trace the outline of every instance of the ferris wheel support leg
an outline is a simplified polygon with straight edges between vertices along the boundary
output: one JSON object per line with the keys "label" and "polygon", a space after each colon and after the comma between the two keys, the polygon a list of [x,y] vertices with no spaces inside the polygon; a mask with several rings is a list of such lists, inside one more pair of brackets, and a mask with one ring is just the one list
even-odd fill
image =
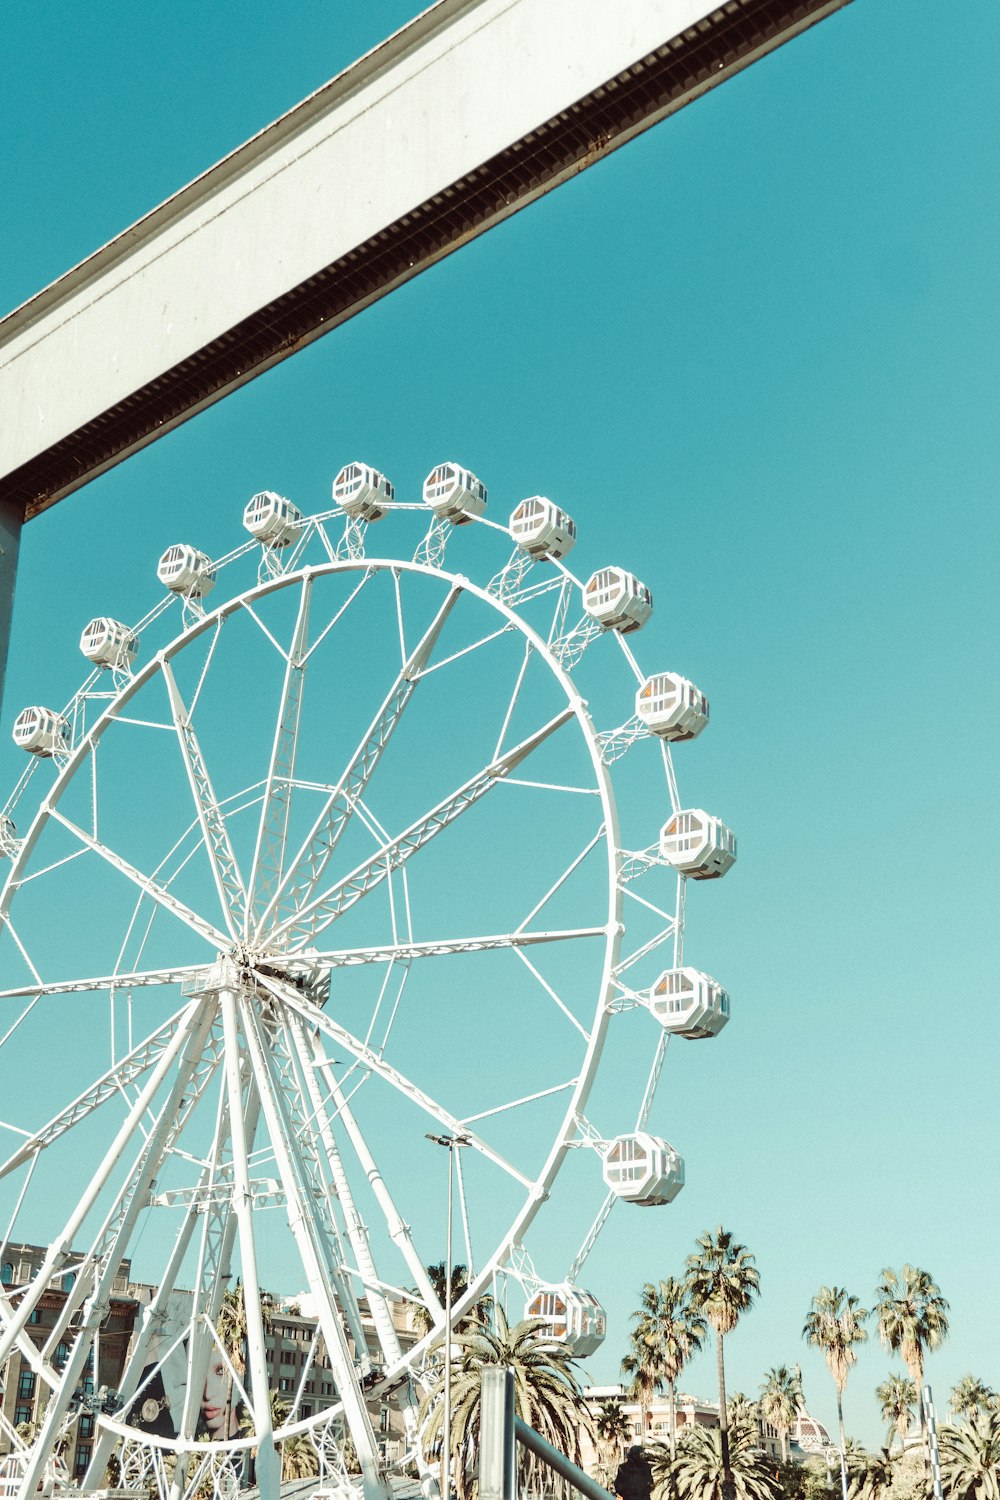
{"label": "ferris wheel support leg", "polygon": [[[141,1211],[147,1206],[150,1188],[160,1170],[183,1097],[200,1060],[212,1022],[211,1007],[197,1006],[187,1027],[179,1028],[179,1038],[185,1042],[185,1056],[126,1182],[83,1269],[77,1270],[77,1288],[94,1277],[83,1311],[83,1325],[70,1350],[57,1387],[53,1390],[21,1487],[20,1500],[33,1500],[39,1482],[43,1479],[45,1462],[61,1434],[61,1426],[71,1397],[81,1379],[96,1334],[108,1312],[112,1287]],[[32,1293],[40,1283],[43,1292],[50,1279],[40,1270]],[[64,1251],[71,1247],[72,1234],[65,1233],[60,1245]],[[140,1099],[148,1094],[147,1109],[153,1098],[152,1079]],[[78,1228],[84,1217],[79,1208],[74,1218]],[[84,1201],[92,1202],[95,1195],[92,1187]]]}
{"label": "ferris wheel support leg", "polygon": [[[161,1328],[166,1315],[167,1300],[174,1290],[176,1279],[188,1250],[199,1215],[197,1201],[192,1199],[178,1232],[162,1278],[153,1299],[143,1315],[139,1330],[124,1368],[118,1391],[120,1399],[119,1414],[127,1410],[146,1362],[146,1354],[152,1338]],[[117,1435],[98,1425],[90,1462],[82,1485],[84,1489],[96,1488],[102,1480],[109,1458],[117,1440]],[[201,1184],[208,1182],[208,1168],[202,1173]]]}
{"label": "ferris wheel support leg", "polygon": [[132,1138],[139,1132],[142,1119],[192,1031],[199,1014],[200,1007],[193,1006],[187,1018],[178,1029],[118,1132],[83,1196],[59,1235],[51,1245],[30,1287],[23,1295],[0,1339],[0,1369],[4,1365],[17,1338],[44,1294],[54,1274],[62,1267],[78,1232]]}
{"label": "ferris wheel support leg", "polygon": [[[248,1147],[239,1033],[235,990],[225,988],[219,992],[226,1063],[226,1092],[229,1103],[229,1124],[233,1145],[233,1204],[240,1243],[240,1262],[243,1272],[243,1297],[247,1323],[247,1348],[250,1370],[250,1397],[253,1404],[253,1421],[257,1436],[257,1482],[262,1500],[278,1500],[280,1477],[271,1418],[271,1403],[268,1391],[267,1358],[264,1343],[264,1319],[261,1310],[256,1248],[253,1225],[253,1194],[247,1157]],[[248,1078],[246,1112],[251,1114],[255,1107],[252,1081]],[[180,1491],[175,1496],[176,1478],[171,1491],[171,1500],[180,1500]]]}
{"label": "ferris wheel support leg", "polygon": [[280,1103],[272,1087],[263,1040],[258,1032],[256,1019],[247,1007],[244,1013],[245,1031],[250,1059],[278,1171],[287,1199],[288,1221],[311,1292],[315,1296],[321,1328],[334,1377],[362,1471],[365,1500],[389,1500],[390,1493],[383,1474],[370,1418],[358,1386],[346,1336],[337,1308],[334,1290],[323,1248],[318,1242],[316,1218],[312,1205],[308,1203],[297,1154],[290,1141]]}
{"label": "ferris wheel support leg", "polygon": [[[192,1311],[192,1329],[188,1350],[187,1386],[178,1431],[179,1436],[193,1440],[214,1342],[213,1331],[231,1269],[231,1254],[237,1230],[237,1220],[233,1211],[232,1146],[231,1105],[227,1088],[220,1096],[212,1158],[205,1174],[207,1191],[223,1185],[230,1189],[218,1202],[210,1199],[204,1211],[204,1222],[199,1249],[195,1301]],[[253,1147],[259,1113],[259,1100],[255,1094],[248,1101],[243,1127],[244,1139],[248,1153]]]}
{"label": "ferris wheel support leg", "polygon": [[304,1103],[308,1086],[296,1065],[296,1050],[286,1021],[282,1028],[269,1033],[266,1048],[262,1042],[262,1056],[266,1055],[269,1077],[275,1097],[279,1102],[286,1139],[297,1143],[296,1159],[304,1192],[304,1201],[313,1204],[314,1239],[326,1267],[334,1298],[343,1312],[362,1375],[369,1375],[372,1369],[366,1334],[352,1278],[347,1270],[348,1260],[344,1239],[334,1208],[334,1194],[323,1166],[323,1149],[315,1129],[312,1111],[307,1112]]}
{"label": "ferris wheel support leg", "polygon": [[400,1358],[401,1350],[386,1298],[380,1287],[378,1275],[371,1253],[367,1229],[357,1209],[336,1141],[327,1109],[318,1084],[312,1057],[301,1018],[290,1019],[288,1028],[299,1062],[301,1073],[306,1085],[312,1116],[317,1125],[329,1164],[337,1197],[343,1210],[347,1234],[361,1275],[386,1363],[393,1364]]}
{"label": "ferris wheel support leg", "polygon": [[443,1326],[443,1311],[423,1263],[413,1244],[408,1228],[398,1211],[334,1073],[332,1065],[326,1056],[318,1033],[314,1033],[313,1046],[316,1063],[326,1083],[337,1112],[337,1117],[343,1125],[363,1171],[386,1221],[388,1233],[402,1255],[422,1297],[438,1314],[436,1321]]}

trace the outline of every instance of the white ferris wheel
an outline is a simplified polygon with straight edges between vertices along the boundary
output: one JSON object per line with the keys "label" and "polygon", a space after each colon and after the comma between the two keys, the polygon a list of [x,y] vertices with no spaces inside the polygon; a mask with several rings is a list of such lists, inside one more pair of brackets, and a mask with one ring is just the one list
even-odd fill
{"label": "white ferris wheel", "polygon": [[[5,1083],[0,1125],[0,1368],[16,1353],[46,1396],[33,1440],[9,1431],[11,1492],[33,1498],[60,1439],[104,1369],[109,1313],[123,1261],[148,1290],[115,1384],[89,1403],[97,1424],[84,1487],[97,1487],[117,1451],[123,1484],[178,1499],[233,1491],[253,1450],[261,1477],[291,1441],[309,1440],[330,1483],[338,1479],[343,1434],[352,1436],[369,1494],[385,1491],[386,1461],[372,1415],[388,1404],[402,1412],[404,1461],[422,1463],[415,1413],[446,1312],[427,1267],[442,1260],[442,1210],[429,1135],[457,1139],[458,1245],[469,1279],[451,1314],[458,1321],[484,1294],[545,1321],[584,1358],[605,1334],[600,1298],[580,1281],[586,1259],[615,1202],[662,1206],[683,1186],[683,1162],[651,1116],[670,1037],[710,1038],[729,1018],[728,994],[682,952],[686,882],[724,875],[737,853],[727,825],[680,800],[669,745],[699,735],[709,717],[704,694],[674,670],[640,670],[629,643],[653,610],[649,588],[616,565],[577,579],[566,563],[577,536],[573,519],[544,496],[521,500],[505,526],[487,518],[485,486],[457,463],[438,464],[411,503],[371,466],[352,462],[334,480],[333,508],[309,517],[273,491],[253,496],[242,517],[251,539],[216,563],[189,544],[169,547],[156,570],[167,594],[136,627],[102,616],[85,625],[80,646],[94,670],[64,711],[26,707],[12,733],[31,759],[0,823],[8,869],[0,896],[0,1055]],[[308,1292],[332,1375],[333,1401],[312,1400],[313,1351],[301,1360],[275,1420],[261,1286]],[[245,1290],[245,1357],[239,1369],[218,1330],[223,1298],[239,1277]],[[205,1380],[222,1363],[242,1422],[205,1431]],[[23,1276],[8,1247],[35,1242],[49,1248]],[[217,608],[208,596],[222,580],[236,590]]]}

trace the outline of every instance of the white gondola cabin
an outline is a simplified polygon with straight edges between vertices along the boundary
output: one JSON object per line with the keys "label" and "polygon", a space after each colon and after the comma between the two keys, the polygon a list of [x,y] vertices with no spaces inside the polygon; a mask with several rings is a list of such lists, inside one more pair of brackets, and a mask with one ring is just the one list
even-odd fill
{"label": "white gondola cabin", "polygon": [[583,596],[584,610],[606,629],[625,634],[642,628],[652,614],[653,604],[651,591],[631,574],[619,568],[603,568],[594,573],[585,586]]}
{"label": "white gondola cabin", "polygon": [[88,660],[103,668],[125,671],[130,670],[138,651],[138,640],[133,631],[123,623],[107,617],[97,617],[88,623],[81,634],[80,650]]}
{"label": "white gondola cabin", "polygon": [[684,1186],[684,1166],[682,1158],[666,1141],[644,1132],[618,1136],[611,1143],[603,1162],[603,1175],[608,1188],[620,1198],[642,1206],[661,1206],[673,1200]]}
{"label": "white gondola cabin", "polygon": [[383,517],[387,505],[395,499],[394,487],[384,474],[371,466],[358,462],[351,462],[340,469],[333,482],[332,499],[351,519],[373,523]]}
{"label": "white gondola cabin", "polygon": [[423,484],[423,500],[433,511],[438,518],[451,520],[457,525],[467,523],[471,517],[483,515],[487,505],[487,488],[471,471],[451,462],[446,462],[436,466],[428,475]]}
{"label": "white gondola cabin", "polygon": [[575,544],[577,536],[575,521],[546,497],[536,496],[522,500],[510,516],[509,529],[515,544],[534,558],[549,556],[560,559],[566,556]]}
{"label": "white gondola cabin", "polygon": [[265,490],[254,495],[245,508],[243,516],[243,526],[256,540],[271,548],[284,548],[292,543],[301,530],[302,514],[292,502],[275,492]]}
{"label": "white gondola cabin", "polygon": [[637,693],[635,712],[650,733],[672,742],[690,740],[698,736],[707,725],[709,718],[708,698],[689,680],[675,673],[658,673],[647,678]]}
{"label": "white gondola cabin", "polygon": [[731,868],[737,858],[737,842],[732,830],[719,818],[698,808],[675,813],[662,828],[660,838],[660,856],[670,865],[690,878],[701,880],[720,878]]}
{"label": "white gondola cabin", "polygon": [[714,979],[692,967],[682,967],[664,971],[655,982],[649,993],[649,1009],[665,1031],[691,1039],[701,1039],[718,1035],[730,1017],[730,996]]}
{"label": "white gondola cabin", "polygon": [[12,733],[13,742],[27,752],[43,758],[68,750],[69,727],[65,719],[53,710],[40,706],[33,706],[23,709],[14,722]]}
{"label": "white gondola cabin", "polygon": [[606,1333],[606,1313],[594,1295],[568,1283],[542,1287],[526,1302],[524,1319],[540,1319],[554,1338],[565,1341],[570,1347],[574,1358],[586,1358],[593,1354],[604,1341]]}
{"label": "white gondola cabin", "polygon": [[157,574],[160,582],[172,592],[188,597],[199,598],[208,594],[215,585],[215,570],[207,555],[188,544],[176,544],[167,548],[159,560]]}

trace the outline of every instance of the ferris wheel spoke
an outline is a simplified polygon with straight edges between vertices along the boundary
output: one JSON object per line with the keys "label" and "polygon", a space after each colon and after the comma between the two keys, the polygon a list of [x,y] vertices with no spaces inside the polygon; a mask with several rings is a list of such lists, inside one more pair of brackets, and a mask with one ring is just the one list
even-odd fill
{"label": "ferris wheel spoke", "polygon": [[228,949],[231,940],[218,928],[204,919],[176,897],[113,850],[70,820],[56,807],[51,807],[50,816],[60,823],[74,836],[152,899],[217,949]]}
{"label": "ferris wheel spoke", "polygon": [[436,1123],[454,1133],[466,1136],[471,1146],[523,1186],[530,1188],[533,1182],[484,1140],[465,1127],[460,1120],[367,1045],[355,1037],[328,1015],[303,1002],[300,992],[289,984],[259,974],[259,982],[305,1021],[352,1054],[357,1061],[427,1113]]}
{"label": "ferris wheel spoke", "polygon": [[574,708],[568,705],[527,739],[490,763],[396,837],[386,842],[368,859],[277,928],[275,934],[295,940],[300,947],[313,940],[322,931],[468,809],[531,754],[573,716]]}
{"label": "ferris wheel spoke", "polygon": [[71,1103],[25,1140],[21,1146],[0,1166],[0,1180],[34,1154],[43,1150],[111,1097],[120,1097],[125,1087],[154,1065],[169,1043],[186,1012],[186,1007],[178,1011]]}
{"label": "ferris wheel spoke", "polygon": [[192,723],[190,712],[185,705],[170,664],[164,659],[161,669],[167,690],[170,708],[206,850],[222,908],[232,938],[237,938],[242,931],[247,909],[247,895],[222,811],[212,785],[205,759]]}
{"label": "ferris wheel spoke", "polygon": [[487,935],[456,939],[389,944],[365,948],[353,948],[315,953],[309,952],[309,966],[321,964],[332,968],[504,949],[607,936],[606,926],[594,926],[569,929]]}
{"label": "ferris wheel spoke", "polygon": [[249,880],[251,901],[247,903],[245,930],[247,937],[254,914],[266,905],[280,880],[290,812],[292,782],[296,763],[305,673],[309,615],[312,592],[312,575],[303,578],[293,639],[287,657],[275,732]]}
{"label": "ferris wheel spoke", "polygon": [[462,590],[457,584],[449,592],[428,629],[406,660],[341,776],[259,920],[258,935],[272,923],[284,905],[298,912],[313,895],[336,847],[414,691],[421,673]]}
{"label": "ferris wheel spoke", "polygon": [[108,975],[65,981],[41,982],[0,991],[0,1001],[31,996],[42,997],[109,990],[172,985],[182,982],[204,971],[204,965],[194,964],[175,968],[113,973]]}

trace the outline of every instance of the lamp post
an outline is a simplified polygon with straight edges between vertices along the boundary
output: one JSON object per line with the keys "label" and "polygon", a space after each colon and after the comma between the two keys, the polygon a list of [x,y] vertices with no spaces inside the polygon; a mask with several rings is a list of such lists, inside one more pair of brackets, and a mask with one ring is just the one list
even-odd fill
{"label": "lamp post", "polygon": [[453,1158],[455,1150],[469,1144],[469,1138],[461,1135],[433,1134],[427,1133],[426,1138],[434,1143],[446,1148],[448,1152],[448,1184],[445,1274],[445,1344],[442,1480],[442,1500],[451,1500],[450,1440],[451,1432],[451,1320],[452,1298],[453,1172]]}

